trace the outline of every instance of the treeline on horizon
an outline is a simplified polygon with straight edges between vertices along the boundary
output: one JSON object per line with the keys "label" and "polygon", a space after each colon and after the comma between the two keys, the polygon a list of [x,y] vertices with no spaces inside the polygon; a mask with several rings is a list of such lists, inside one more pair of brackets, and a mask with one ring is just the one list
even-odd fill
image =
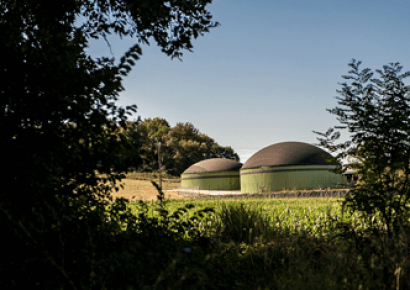
{"label": "treeline on horizon", "polygon": [[176,176],[181,175],[188,167],[202,160],[213,158],[225,158],[240,161],[239,155],[229,146],[221,146],[212,138],[201,132],[190,122],[178,122],[173,128],[165,118],[156,117],[154,118],[147,118],[141,121],[130,121],[126,123],[126,128],[119,126],[118,134],[124,135],[129,141],[129,147],[124,149],[119,158],[124,159],[132,157],[135,161],[135,167],[130,169],[140,172],[157,172],[159,168],[158,159],[158,143],[161,142],[161,172]]}

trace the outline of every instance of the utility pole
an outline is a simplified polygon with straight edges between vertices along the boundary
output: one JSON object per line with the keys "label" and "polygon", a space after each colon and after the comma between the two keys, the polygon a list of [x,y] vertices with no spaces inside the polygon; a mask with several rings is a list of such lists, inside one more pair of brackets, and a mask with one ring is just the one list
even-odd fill
{"label": "utility pole", "polygon": [[159,171],[158,169],[159,177],[159,187],[162,191],[162,184],[161,167],[162,167],[161,162],[160,150],[161,148],[161,142],[159,142],[158,145],[158,161]]}

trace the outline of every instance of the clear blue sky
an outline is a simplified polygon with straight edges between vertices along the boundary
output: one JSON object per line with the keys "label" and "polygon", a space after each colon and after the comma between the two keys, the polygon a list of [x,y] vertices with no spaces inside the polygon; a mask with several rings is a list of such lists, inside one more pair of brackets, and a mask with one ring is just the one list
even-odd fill
{"label": "clear blue sky", "polygon": [[[124,106],[136,104],[139,110],[131,120],[139,115],[143,118],[163,117],[173,126],[178,122],[190,122],[203,133],[215,139],[220,145],[232,147],[239,155],[243,163],[253,154],[265,147],[278,142],[295,141],[310,143],[318,142],[313,131],[325,132],[329,127],[339,124],[335,116],[327,112],[325,108],[333,108],[337,105],[336,90],[340,88],[339,82],[343,82],[342,75],[348,74],[348,64],[352,58],[362,61],[361,68],[381,69],[383,65],[393,62],[400,62],[404,72],[410,70],[410,1],[382,0],[311,0],[299,1],[293,0],[271,1],[216,0],[208,8],[214,19],[222,25],[193,41],[193,53],[185,51],[182,63],[178,59],[170,60],[152,41],[151,46],[143,46],[143,55],[124,82],[125,91],[120,94],[118,105]],[[136,40],[109,37],[113,55],[104,40],[91,41],[88,52],[92,57],[113,56],[118,60]],[[349,136],[347,131],[340,140],[345,141]]]}

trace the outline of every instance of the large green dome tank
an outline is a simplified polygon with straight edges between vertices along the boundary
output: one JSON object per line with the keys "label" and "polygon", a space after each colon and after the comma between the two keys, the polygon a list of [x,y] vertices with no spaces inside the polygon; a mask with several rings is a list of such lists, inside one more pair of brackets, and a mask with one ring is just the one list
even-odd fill
{"label": "large green dome tank", "polygon": [[341,165],[337,163],[330,163],[326,162],[325,158],[332,158],[332,156],[324,150],[309,144],[301,142],[282,142],[265,147],[250,157],[240,170],[241,186],[242,193],[255,193],[263,191],[302,190],[316,189],[320,188],[324,189],[331,188],[342,188],[343,180],[342,175],[331,172],[334,168]]}

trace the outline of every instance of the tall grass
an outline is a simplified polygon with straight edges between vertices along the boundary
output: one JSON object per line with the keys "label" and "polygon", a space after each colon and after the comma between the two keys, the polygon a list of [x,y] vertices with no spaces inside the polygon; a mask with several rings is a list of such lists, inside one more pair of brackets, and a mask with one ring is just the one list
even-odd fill
{"label": "tall grass", "polygon": [[[128,203],[127,207],[135,218],[135,223],[127,222],[122,224],[121,230],[129,236],[128,245],[138,249],[138,254],[126,259],[127,273],[139,278],[130,278],[128,285],[137,281],[148,289],[322,289],[410,289],[410,264],[409,243],[410,231],[404,227],[391,238],[384,230],[385,224],[378,214],[367,218],[354,212],[343,211],[341,198],[297,198],[275,199],[266,198],[183,200],[165,200],[160,189],[157,202],[148,202]],[[214,213],[205,209],[214,208]]]}
{"label": "tall grass", "polygon": [[[355,214],[342,213],[341,198],[293,199],[249,199],[244,201],[220,199],[194,201],[195,208],[213,207],[216,214],[206,215],[191,225],[203,235],[210,238],[213,246],[213,253],[202,266],[206,268],[202,283],[211,289],[213,284],[217,289],[289,289],[410,289],[408,277],[410,268],[409,241],[410,233],[403,231],[400,239],[390,239],[386,234],[377,238],[372,236],[365,222]],[[170,211],[175,210],[187,201],[167,201],[165,207]],[[354,234],[349,238],[340,236],[342,226],[352,228]],[[393,279],[385,280],[386,264],[390,269]],[[190,218],[190,210],[181,215],[181,222]],[[383,226],[377,215],[373,221]],[[154,216],[158,214],[155,210],[150,213]]]}
{"label": "tall grass", "polygon": [[263,214],[259,211],[245,205],[244,202],[231,204],[223,203],[219,211],[220,221],[219,227],[217,226],[216,232],[218,232],[225,242],[226,241],[243,242],[251,244],[257,239],[263,235],[266,235],[269,231],[271,229]]}

